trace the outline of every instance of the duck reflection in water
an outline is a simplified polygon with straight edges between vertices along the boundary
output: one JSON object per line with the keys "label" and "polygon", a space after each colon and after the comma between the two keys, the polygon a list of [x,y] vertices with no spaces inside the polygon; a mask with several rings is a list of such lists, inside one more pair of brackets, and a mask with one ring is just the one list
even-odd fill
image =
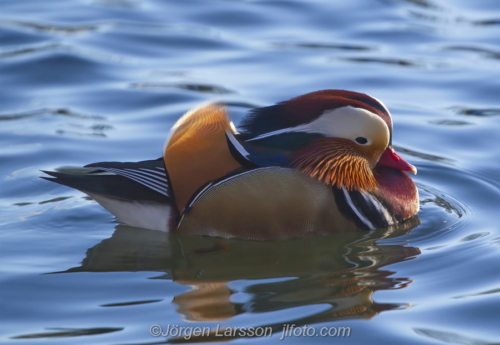
{"label": "duck reflection in water", "polygon": [[[314,238],[283,241],[268,241],[262,242],[224,239],[211,237],[168,234],[120,225],[111,237],[89,249],[82,265],[60,273],[79,272],[154,271],[163,272],[155,279],[165,279],[193,287],[190,291],[178,295],[172,300],[185,320],[200,322],[222,322],[244,313],[264,313],[304,306],[328,305],[327,309],[305,317],[291,318],[285,322],[251,325],[244,326],[271,327],[274,333],[282,332],[285,324],[306,325],[350,319],[370,319],[383,311],[410,307],[408,303],[384,304],[374,302],[371,297],[376,290],[404,288],[413,281],[408,277],[397,277],[396,272],[382,268],[387,265],[411,259],[420,254],[420,249],[390,239],[407,233],[421,222],[414,216],[407,221],[392,227],[367,233],[362,231],[336,234]],[[237,280],[259,280],[258,284],[248,285],[241,291],[235,291],[227,284]],[[245,302],[232,301],[232,295],[242,292],[251,297]],[[204,341],[221,341],[220,335],[216,338],[211,333]],[[261,282],[267,278],[270,282]]]}

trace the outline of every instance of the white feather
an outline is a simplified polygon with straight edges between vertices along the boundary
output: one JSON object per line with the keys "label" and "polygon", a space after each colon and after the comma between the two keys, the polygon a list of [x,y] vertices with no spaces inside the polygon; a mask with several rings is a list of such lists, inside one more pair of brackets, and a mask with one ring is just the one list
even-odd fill
{"label": "white feather", "polygon": [[257,140],[280,134],[298,132],[323,134],[326,137],[336,137],[354,140],[358,136],[366,137],[370,144],[371,137],[380,135],[380,133],[386,133],[387,138],[389,138],[389,130],[386,123],[377,115],[365,109],[349,106],[345,106],[331,110],[327,110],[317,118],[310,122],[293,127],[285,128],[262,134],[247,140],[248,141]]}
{"label": "white feather", "polygon": [[128,225],[147,229],[168,232],[172,230],[168,228],[172,214],[172,208],[167,204],[151,202],[127,201],[114,198],[111,198],[91,193],[86,193],[107,210],[115,216],[119,221]]}

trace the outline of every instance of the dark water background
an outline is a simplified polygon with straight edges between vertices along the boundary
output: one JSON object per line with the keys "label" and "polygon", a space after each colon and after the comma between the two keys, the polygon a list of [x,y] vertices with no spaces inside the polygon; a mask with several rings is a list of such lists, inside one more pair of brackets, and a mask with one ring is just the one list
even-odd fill
{"label": "dark water background", "polygon": [[[350,337],[291,337],[283,341],[301,344],[307,342],[363,344],[492,344],[500,342],[500,232],[497,219],[500,213],[500,3],[496,0],[337,0],[177,0],[0,0],[0,342],[8,344],[143,344],[167,342],[170,338],[150,336],[151,324],[207,327],[270,326],[276,331],[272,338],[257,338],[235,342],[278,342],[283,324],[352,328]],[[183,112],[205,100],[227,100],[236,123],[250,107],[267,105],[326,87],[366,92],[384,101],[394,115],[394,146],[420,170],[416,178],[423,199],[419,220],[390,230],[313,239],[266,243],[180,237],[118,225],[108,212],[77,191],[39,179],[40,169],[49,170],[65,165],[82,165],[99,161],[129,161],[158,158],[171,125]]]}

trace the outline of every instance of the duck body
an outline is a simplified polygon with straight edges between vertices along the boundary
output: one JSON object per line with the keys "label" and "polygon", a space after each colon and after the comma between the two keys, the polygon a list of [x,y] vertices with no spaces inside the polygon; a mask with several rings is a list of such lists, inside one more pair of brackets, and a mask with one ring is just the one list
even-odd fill
{"label": "duck body", "polygon": [[386,227],[414,216],[419,208],[417,188],[405,171],[417,172],[415,168],[396,154],[392,147],[392,119],[386,107],[379,101],[367,95],[343,90],[323,90],[304,95],[273,106],[255,109],[244,119],[239,133],[230,121],[226,110],[220,104],[205,104],[185,114],[174,126],[161,159],[131,163],[105,162],[91,164],[79,169],[45,173],[53,176],[49,180],[75,188],[89,195],[124,223],[149,229],[182,233],[259,240],[307,237],[329,233]]}

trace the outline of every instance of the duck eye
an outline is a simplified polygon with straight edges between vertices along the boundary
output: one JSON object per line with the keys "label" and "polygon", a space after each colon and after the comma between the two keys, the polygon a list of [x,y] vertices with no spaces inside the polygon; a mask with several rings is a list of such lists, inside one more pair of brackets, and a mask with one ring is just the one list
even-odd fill
{"label": "duck eye", "polygon": [[368,143],[368,140],[364,137],[358,137],[354,140],[358,143],[363,145]]}

